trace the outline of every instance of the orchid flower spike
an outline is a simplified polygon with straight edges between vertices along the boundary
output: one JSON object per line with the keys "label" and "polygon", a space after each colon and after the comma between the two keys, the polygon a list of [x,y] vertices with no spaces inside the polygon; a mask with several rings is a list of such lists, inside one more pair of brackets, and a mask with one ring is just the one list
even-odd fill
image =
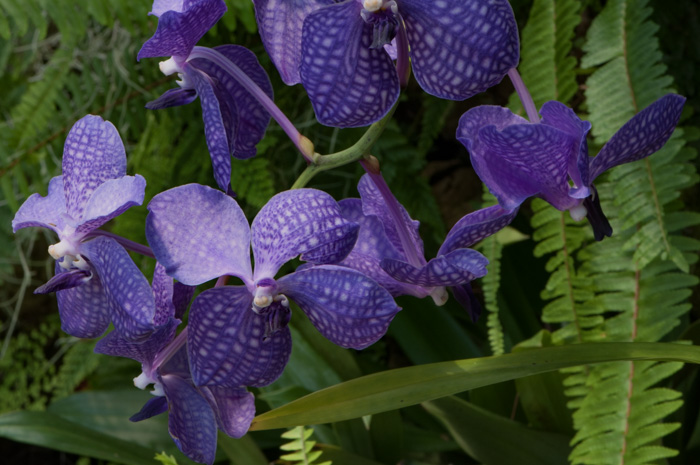
{"label": "orchid flower spike", "polygon": [[168,430],[179,449],[192,460],[203,463],[212,464],[215,457],[217,438],[217,428],[232,437],[239,438],[247,432],[255,413],[254,398],[243,386],[231,387],[212,386],[208,387],[196,387],[192,380],[185,343],[186,331],[175,337],[176,329],[193,295],[194,288],[177,283],[167,276],[162,265],[156,264],[152,289],[155,299],[155,313],[159,326],[149,339],[141,343],[135,343],[124,338],[118,332],[112,332],[98,342],[94,351],[107,355],[131,358],[142,364],[142,373],[134,380],[134,384],[141,389],[153,384],[153,397],[130,420],[135,422],[144,420],[165,412],[169,412]]}
{"label": "orchid flower spike", "polygon": [[51,280],[36,290],[35,294],[56,292],[63,330],[73,336],[83,338],[99,337],[112,321],[116,329],[127,339],[142,340],[154,330],[153,300],[147,280],[132,261],[127,251],[112,238],[95,236],[95,230],[131,207],[143,203],[146,182],[142,176],[126,176],[126,158],[124,146],[115,127],[98,116],[87,115],[74,124],[66,139],[62,163],[63,175],[51,179],[46,198],[35,193],[27,199],[17,212],[12,222],[13,231],[28,227],[42,227],[54,230],[60,241],[49,247],[49,254],[56,259],[56,274]]}
{"label": "orchid flower spike", "polygon": [[358,240],[352,251],[340,264],[363,272],[388,290],[393,296],[410,295],[420,298],[431,296],[437,305],[443,305],[447,299],[446,287],[452,288],[458,299],[468,310],[473,320],[478,319],[479,307],[471,299],[469,283],[473,280],[485,276],[488,260],[478,252],[468,247],[503,228],[511,222],[517,212],[508,212],[497,206],[477,211],[462,218],[451,230],[436,257],[427,262],[424,257],[423,244],[418,231],[419,223],[411,219],[405,208],[398,203],[378,175],[365,174],[357,185],[362,199],[345,199],[339,202],[343,217],[360,225]]}
{"label": "orchid flower spike", "polygon": [[508,0],[343,0],[254,0],[261,37],[270,56],[287,84],[302,83],[308,92],[318,121],[328,126],[347,127],[366,126],[383,118],[397,100],[401,86],[406,84],[410,65],[420,86],[427,92],[441,98],[456,100],[466,99],[498,83],[519,62],[519,43],[517,26]]}
{"label": "orchid flower spike", "polygon": [[514,211],[530,196],[540,197],[559,210],[568,210],[576,221],[588,217],[597,241],[612,234],[612,229],[602,210],[592,182],[601,174],[612,167],[642,159],[658,151],[671,136],[679,119],[686,98],[670,93],[654,102],[636,115],[614,134],[595,157],[589,157],[586,138],[591,126],[589,122],[580,120],[572,110],[560,102],[552,101],[545,103],[540,110],[542,120],[532,123],[504,108],[492,106],[480,106],[467,111],[460,120],[456,137],[468,148],[474,169],[505,210]]}
{"label": "orchid flower spike", "polygon": [[[160,97],[145,106],[150,109],[160,109],[192,103],[198,96],[201,102],[207,145],[211,156],[215,179],[221,189],[231,194],[231,155],[242,160],[256,155],[256,145],[263,137],[270,120],[270,113],[260,104],[260,99],[270,99],[273,94],[272,86],[266,73],[253,53],[244,47],[233,45],[225,45],[209,49],[194,46],[204,35],[226,12],[226,6],[223,0],[156,0],[153,5],[152,14],[160,17],[155,35],[145,43],[138,54],[138,59],[153,57],[171,57],[159,65],[165,75],[178,74],[178,88],[169,90]],[[227,68],[232,66],[234,75]]]}
{"label": "orchid flower spike", "polygon": [[[193,380],[196,386],[264,386],[275,380],[282,372],[291,351],[291,338],[288,324],[291,314],[290,301],[296,302],[323,335],[337,345],[359,349],[367,347],[381,337],[399,309],[388,292],[362,273],[335,265],[347,256],[355,243],[359,226],[342,218],[338,205],[327,193],[312,189],[302,189],[283,192],[275,196],[261,209],[250,228],[242,210],[233,199],[219,191],[191,183],[156,195],[149,205],[146,234],[156,256],[170,276],[185,284],[196,285],[221,276],[233,276],[242,280],[243,285],[215,287],[200,294],[192,305],[189,316],[188,351]],[[282,265],[299,255],[313,266],[281,277],[275,277]],[[256,267],[251,266],[251,245]]]}

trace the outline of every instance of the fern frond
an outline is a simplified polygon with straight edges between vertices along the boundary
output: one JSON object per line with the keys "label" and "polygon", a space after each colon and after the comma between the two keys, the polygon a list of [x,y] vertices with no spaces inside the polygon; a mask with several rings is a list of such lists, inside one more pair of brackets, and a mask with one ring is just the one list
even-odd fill
{"label": "fern frond", "polygon": [[[570,54],[574,37],[574,29],[579,25],[581,2],[574,0],[535,0],[527,23],[522,32],[521,57],[520,73],[530,92],[537,107],[550,100],[568,101],[576,94],[577,86],[575,75],[576,59]],[[522,107],[516,94],[512,94],[508,106],[516,113],[523,113]]]}
{"label": "fern frond", "polygon": [[316,462],[322,454],[322,451],[313,449],[317,442],[309,439],[313,434],[313,429],[300,426],[289,430],[282,434],[281,437],[293,441],[281,445],[280,448],[283,451],[291,452],[280,457],[281,460],[287,461],[292,465],[332,465],[332,461]]}
{"label": "fern frond", "polygon": [[[498,291],[500,287],[501,275],[501,259],[503,246],[496,236],[489,236],[478,245],[478,248],[481,252],[489,261],[487,274],[481,281],[482,288],[484,296],[485,308],[488,314],[487,318],[488,338],[491,351],[494,355],[501,355],[505,353],[505,337],[503,328],[499,318],[498,295]],[[494,196],[488,192],[488,189],[484,185],[483,208],[496,204],[496,200]]]}

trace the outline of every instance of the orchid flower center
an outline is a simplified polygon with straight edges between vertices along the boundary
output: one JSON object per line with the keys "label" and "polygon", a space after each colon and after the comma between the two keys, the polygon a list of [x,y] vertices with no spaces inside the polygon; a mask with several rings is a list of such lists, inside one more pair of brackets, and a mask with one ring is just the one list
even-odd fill
{"label": "orchid flower center", "polygon": [[373,25],[373,40],[370,48],[375,49],[380,48],[392,41],[396,35],[399,27],[398,7],[395,0],[365,0],[362,2],[363,8],[361,11],[361,15],[366,24]]}
{"label": "orchid flower center", "polygon": [[184,88],[192,88],[194,87],[189,81],[183,67],[183,62],[174,58],[176,57],[171,57],[170,59],[160,62],[159,66],[162,73],[167,76],[178,73],[178,78],[180,79],[175,82],[181,87]]}
{"label": "orchid flower center", "polygon": [[162,384],[156,379],[151,375],[147,374],[146,372],[142,372],[138,377],[134,378],[134,385],[141,390],[145,390],[149,384],[153,384],[155,386],[151,392],[152,395],[157,396],[164,396],[165,394]]}
{"label": "orchid flower center", "polygon": [[287,297],[283,294],[278,294],[276,282],[270,278],[264,278],[257,282],[253,301],[252,310],[257,314],[265,318],[265,331],[263,337],[265,339],[287,326],[290,320],[291,314]]}
{"label": "orchid flower center", "polygon": [[570,217],[576,221],[580,221],[585,218],[587,214],[587,210],[583,203],[582,203],[578,205],[573,207],[569,209]]}
{"label": "orchid flower center", "polygon": [[58,265],[67,270],[74,269],[89,270],[89,265],[80,254],[78,248],[77,241],[64,238],[59,242],[48,247],[48,253],[56,260],[61,260]]}

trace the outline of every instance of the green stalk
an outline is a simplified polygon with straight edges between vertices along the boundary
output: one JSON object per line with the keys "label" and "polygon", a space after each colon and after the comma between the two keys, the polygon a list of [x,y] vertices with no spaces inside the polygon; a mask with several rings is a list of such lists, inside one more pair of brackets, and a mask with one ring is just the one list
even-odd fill
{"label": "green stalk", "polygon": [[349,164],[357,161],[368,155],[371,148],[377,141],[392,117],[397,105],[393,105],[395,106],[380,120],[372,124],[358,141],[353,145],[346,149],[332,154],[324,155],[315,154],[311,163],[301,174],[290,189],[297,189],[305,187],[312,178],[318,173]]}

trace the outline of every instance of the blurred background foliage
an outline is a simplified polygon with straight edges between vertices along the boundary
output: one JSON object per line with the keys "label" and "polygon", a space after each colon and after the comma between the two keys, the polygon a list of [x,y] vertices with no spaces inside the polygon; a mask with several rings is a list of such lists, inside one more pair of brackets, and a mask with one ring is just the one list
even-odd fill
{"label": "blurred background foliage", "polygon": [[[525,350],[529,347],[601,340],[689,341],[700,344],[697,284],[698,217],[697,156],[699,133],[700,6],[690,0],[511,0],[522,34],[522,73],[538,105],[551,98],[563,101],[593,122],[592,152],[596,151],[626,119],[671,89],[689,98],[681,125],[662,155],[612,171],[597,185],[616,232],[614,238],[593,244],[589,229],[539,201],[526,204],[512,226],[521,233],[486,239],[479,249],[491,259],[490,274],[475,287],[487,311],[475,325],[454,301],[439,309],[427,300],[399,299],[400,311],[385,338],[361,353],[335,347],[315,332],[298,308],[292,321],[294,348],[291,361],[280,380],[256,393],[259,413],[332,384],[389,368]],[[175,83],[160,73],[156,60],[135,61],[140,45],[155,32],[156,17],[146,15],[151,3],[143,0],[0,0],[0,412],[0,446],[4,463],[156,463],[156,452],[160,463],[188,463],[169,438],[164,417],[133,425],[127,419],[150,395],[134,389],[131,380],[140,372],[136,362],[93,354],[93,343],[62,334],[53,296],[34,296],[31,291],[52,276],[54,266],[45,252],[53,237],[41,229],[11,233],[10,221],[20,204],[35,191],[45,196],[49,178],[59,175],[63,141],[74,121],[91,112],[115,123],[127,148],[128,171],[147,178],[146,201],[164,189],[191,182],[214,185],[198,104],[151,112],[143,106]],[[306,430],[253,432],[240,441],[220,437],[219,459],[236,464],[302,463],[307,452],[319,463],[350,464],[582,464],[633,463],[696,464],[700,455],[700,381],[697,368],[667,363],[620,362],[547,374],[483,388],[423,405]],[[413,81],[401,98],[399,110],[372,152],[380,159],[387,182],[420,225],[428,258],[433,256],[449,228],[462,216],[491,202],[469,163],[468,153],[454,136],[459,118],[468,108],[482,104],[518,106],[506,81],[466,102],[446,102],[424,94]],[[317,125],[302,86],[285,87],[261,46],[250,0],[226,0],[230,10],[200,44],[211,46],[233,42],[251,48],[271,75],[276,102],[321,154],[349,147],[362,133],[361,129],[340,130]],[[290,187],[305,164],[279,127],[273,122],[254,159],[234,162],[232,184],[249,219],[275,193]],[[321,174],[309,184],[340,198],[357,196],[356,184],[363,170],[354,165]],[[114,232],[143,243],[146,208],[133,208],[107,226]],[[153,262],[134,256],[148,277],[153,271]],[[19,411],[32,411],[34,416],[12,417]]]}

